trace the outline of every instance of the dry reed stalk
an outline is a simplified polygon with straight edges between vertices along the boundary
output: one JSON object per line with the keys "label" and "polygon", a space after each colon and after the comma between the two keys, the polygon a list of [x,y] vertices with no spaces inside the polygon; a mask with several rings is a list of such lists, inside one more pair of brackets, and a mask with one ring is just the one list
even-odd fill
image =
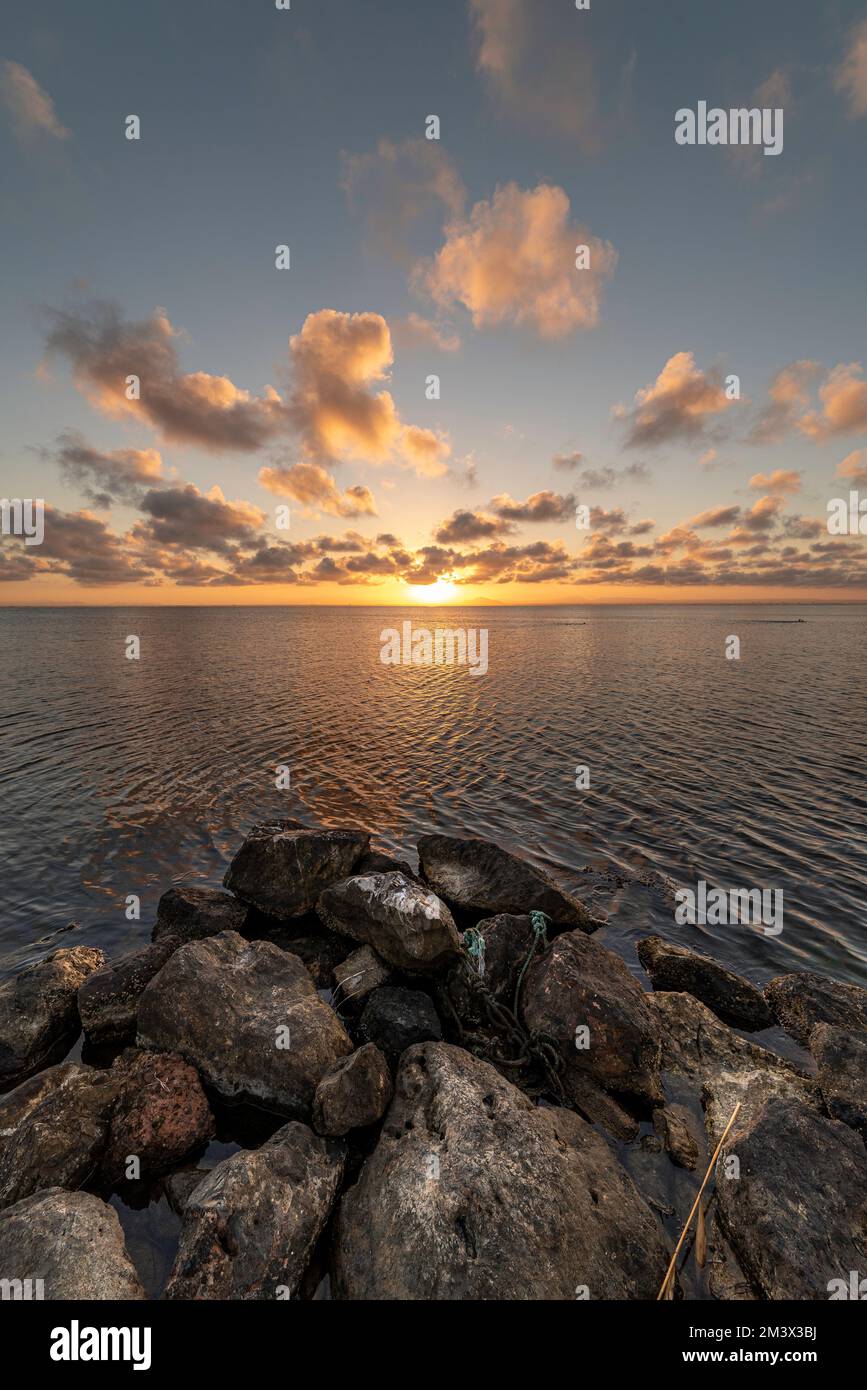
{"label": "dry reed stalk", "polygon": [[704,1190],[714,1169],[717,1159],[730,1130],[739,1112],[742,1102],[737,1102],[711,1159],[703,1180],[673,1254],[656,1301],[666,1301],[673,1298],[675,1264],[682,1245],[701,1200]]}

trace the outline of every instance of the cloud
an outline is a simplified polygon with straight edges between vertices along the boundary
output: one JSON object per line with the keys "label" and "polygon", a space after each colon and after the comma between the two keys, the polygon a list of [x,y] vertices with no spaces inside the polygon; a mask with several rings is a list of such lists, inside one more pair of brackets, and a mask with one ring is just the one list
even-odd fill
{"label": "cloud", "polygon": [[441,524],[434,533],[434,537],[437,542],[444,544],[472,541],[501,535],[514,529],[510,523],[498,517],[479,512],[459,509]]}
{"label": "cloud", "polygon": [[741,526],[749,531],[766,531],[776,523],[778,513],[784,504],[780,496],[766,496],[758,499],[750,509],[741,516]]}
{"label": "cloud", "polygon": [[39,84],[26,67],[14,61],[4,61],[0,66],[0,96],[12,116],[13,128],[18,136],[25,139],[38,135],[47,135],[61,141],[68,139],[72,133],[58,120],[51,97]]}
{"label": "cloud", "polygon": [[769,475],[758,473],[751,477],[748,484],[751,489],[777,494],[783,496],[796,494],[801,490],[802,476],[799,471],[778,469]]}
{"label": "cloud", "polygon": [[545,489],[532,495],[522,502],[515,501],[507,494],[501,494],[492,499],[490,506],[495,515],[509,522],[542,522],[572,520],[575,515],[575,498],[571,494],[561,495]]}
{"label": "cloud", "polygon": [[863,370],[859,362],[835,366],[828,374],[819,390],[819,397],[822,404],[822,412],[809,412],[798,421],[799,430],[813,440],[821,442],[838,435],[867,430],[867,383],[863,379]]}
{"label": "cloud", "polygon": [[149,520],[144,524],[138,523],[136,533],[140,540],[166,546],[226,552],[239,543],[249,543],[255,541],[255,534],[264,523],[265,515],[260,509],[245,501],[227,501],[219,487],[214,486],[208,494],[202,494],[192,483],[171,489],[149,490],[141,500],[140,509]]}
{"label": "cloud", "polygon": [[[47,353],[68,358],[77,388],[103,413],[116,418],[129,417],[152,424],[167,440],[196,444],[213,451],[258,449],[286,425],[284,406],[273,388],[266,388],[265,397],[257,398],[236,387],[228,378],[200,372],[181,373],[173,340],[179,335],[162,309],[140,322],[125,322],[116,305],[96,301],[79,311],[49,311],[52,326],[46,340]],[[140,378],[140,399],[127,399],[127,376]]]}
{"label": "cloud", "polygon": [[572,471],[577,469],[584,461],[584,455],[577,451],[567,455],[558,454],[552,457],[552,464],[555,470],[564,471]]}
{"label": "cloud", "polygon": [[258,476],[261,485],[276,495],[288,496],[305,505],[336,516],[349,518],[365,515],[377,516],[374,497],[366,486],[356,484],[341,493],[332,475],[319,465],[300,462],[289,466],[269,467],[261,469]]}
{"label": "cloud", "polygon": [[848,101],[850,117],[854,119],[867,115],[867,19],[863,19],[852,31],[849,48],[835,76],[835,88],[844,93]]}
{"label": "cloud", "polygon": [[768,444],[781,442],[796,425],[799,415],[809,405],[811,385],[822,375],[822,365],[807,358],[791,363],[776,373],[769,388],[770,403],[761,411],[748,436],[748,443]]}
{"label": "cloud", "polygon": [[288,412],[311,462],[323,463],[347,457],[374,464],[397,460],[424,476],[437,477],[446,473],[450,447],[446,438],[430,430],[403,423],[390,393],[373,389],[387,377],[394,357],[387,320],[377,313],[348,314],[326,309],[308,315],[300,333],[290,339],[290,355],[294,373],[294,386]]}
{"label": "cloud", "polygon": [[[446,240],[431,262],[423,262],[417,267],[414,282],[444,308],[462,304],[471,314],[475,328],[491,327],[506,323],[531,326],[542,338],[559,339],[579,329],[590,329],[598,324],[603,285],[613,274],[618,256],[611,244],[592,236],[584,227],[570,223],[570,201],[563,189],[546,183],[526,191],[512,183],[497,187],[491,200],[476,202],[468,219],[454,219],[446,228]],[[576,246],[589,247],[589,268],[576,270]]]}
{"label": "cloud", "polygon": [[705,511],[696,516],[687,524],[691,527],[704,528],[714,528],[732,524],[737,520],[741,512],[740,506],[735,505],[731,506],[719,506]]}
{"label": "cloud", "polygon": [[342,185],[351,205],[365,216],[369,243],[404,265],[411,262],[410,240],[416,225],[424,218],[435,217],[440,226],[444,215],[455,218],[463,212],[465,199],[464,186],[450,158],[439,142],[419,138],[397,143],[382,138],[375,151],[357,155],[343,155]]}
{"label": "cloud", "polygon": [[597,491],[608,490],[619,484],[630,482],[637,483],[649,482],[651,478],[650,470],[642,463],[636,463],[619,469],[609,466],[601,469],[585,468],[580,475],[580,480],[583,487]]}
{"label": "cloud", "polygon": [[142,486],[149,486],[163,478],[161,454],[156,449],[138,450],[134,449],[103,452],[93,449],[78,432],[66,431],[59,438],[54,457],[65,479],[80,486],[88,500],[98,507],[108,508],[114,499],[133,503],[140,499]]}
{"label": "cloud", "polygon": [[45,537],[39,549],[38,563],[43,572],[62,574],[80,584],[88,586],[152,582],[153,571],[130,546],[128,537],[119,537],[110,531],[105,523],[86,510],[68,514],[46,504],[45,511]]}
{"label": "cloud", "polygon": [[692,352],[679,352],[668,360],[654,383],[638,391],[631,409],[621,406],[615,408],[615,417],[624,421],[627,427],[626,443],[628,447],[655,446],[682,438],[691,439],[701,436],[708,422],[728,410],[736,402],[728,398],[715,370],[705,373],[697,367]]}
{"label": "cloud", "polygon": [[442,326],[413,312],[404,319],[393,324],[392,335],[395,345],[402,349],[433,348],[439,351],[454,352],[460,350],[461,342],[459,335],[449,326]]}
{"label": "cloud", "polygon": [[847,479],[860,484],[867,484],[867,449],[860,449],[849,454],[837,465],[835,477]]}

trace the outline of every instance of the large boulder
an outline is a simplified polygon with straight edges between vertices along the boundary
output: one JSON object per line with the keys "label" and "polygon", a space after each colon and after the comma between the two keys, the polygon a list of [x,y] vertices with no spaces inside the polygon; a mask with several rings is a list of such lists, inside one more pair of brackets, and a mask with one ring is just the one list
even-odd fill
{"label": "large boulder", "polygon": [[23,1199],[0,1213],[0,1280],[42,1280],[42,1296],[47,1300],[143,1300],[147,1297],[125,1247],[123,1234],[116,1211],[97,1197],[85,1192],[50,1189]]}
{"label": "large boulder", "polygon": [[381,1119],[391,1100],[393,1092],[391,1075],[384,1055],[374,1043],[367,1043],[331,1068],[318,1085],[314,1102],[312,1119],[315,1130],[320,1134],[335,1137],[344,1136],[352,1130],[367,1127]]}
{"label": "large boulder", "polygon": [[591,1299],[653,1299],[667,1264],[666,1246],[655,1218],[601,1136],[570,1110],[537,1107],[490,1066],[462,1049],[440,1042],[412,1047],[402,1058],[395,1094],[377,1146],[339,1208],[334,1247],[333,1286],[337,1298],[355,1300],[574,1300],[586,1288]]}
{"label": "large boulder", "polygon": [[373,947],[383,960],[401,971],[427,973],[440,969],[461,952],[461,943],[450,910],[432,891],[398,872],[353,876],[324,891],[317,902],[317,915],[329,929]]}
{"label": "large boulder", "polygon": [[745,979],[729,971],[710,958],[664,940],[658,934],[638,940],[637,952],[642,965],[650,977],[655,990],[690,993],[702,1002],[728,1025],[748,1031],[758,1031],[774,1026],[774,1017],[761,992]]}
{"label": "large boulder", "polygon": [[101,1164],[102,1178],[113,1187],[128,1181],[128,1159],[138,1158],[138,1176],[144,1180],[165,1172],[215,1136],[215,1123],[197,1072],[192,1066],[177,1055],[129,1049],[113,1065],[112,1074],[119,1082],[118,1096],[113,1107],[106,1147]]}
{"label": "large boulder", "polygon": [[78,946],[59,949],[0,984],[0,1091],[14,1086],[50,1062],[60,1060],[65,1046],[71,1045],[80,1030],[77,1002],[78,990],[88,976],[104,967],[105,958],[102,952],[93,948]]}
{"label": "large boulder", "polygon": [[307,969],[298,958],[267,941],[247,941],[232,931],[188,944],[177,950],[141,995],[138,1014],[138,1045],[177,1053],[197,1068],[204,1080],[226,1098],[259,1102],[287,1115],[308,1115],[319,1078],[353,1046],[337,1016],[319,997]]}
{"label": "large boulder", "polygon": [[310,830],[297,828],[297,823],[278,821],[254,827],[233,859],[224,877],[224,885],[246,903],[275,918],[282,919],[299,917],[312,909],[323,890],[351,874],[355,865],[368,848],[370,835],[355,829]]}
{"label": "large boulder", "polygon": [[489,914],[525,914],[534,909],[540,910],[559,926],[580,928],[589,934],[600,925],[578,899],[556,885],[546,873],[486,840],[432,834],[421,837],[418,846],[421,869],[426,880],[440,896],[463,909],[473,909]]}
{"label": "large boulder", "polygon": [[185,1199],[180,1245],[164,1295],[166,1299],[249,1300],[290,1299],[297,1291],[317,1240],[326,1223],[343,1177],[344,1153],[339,1144],[316,1135],[304,1125],[293,1121],[279,1130],[257,1151],[239,1151],[215,1167]]}
{"label": "large boulder", "polygon": [[135,1038],[137,1009],[140,995],[180,943],[177,937],[163,936],[155,943],[128,953],[88,976],[78,991],[78,1009],[85,1035],[90,1043],[116,1045],[131,1042]]}
{"label": "large boulder", "polygon": [[[619,956],[578,930],[558,937],[544,954],[533,961],[524,980],[521,1002],[523,1023],[530,1032],[541,1032],[556,1043],[564,1065],[562,1079],[568,1093],[570,1076],[588,1076],[603,1089],[650,1105],[663,1102],[659,1076],[660,1046],[657,1024],[647,1004],[648,998]],[[588,1028],[589,1037],[575,1031]]]}
{"label": "large boulder", "polygon": [[111,1073],[75,1063],[63,1063],[31,1077],[0,1101],[0,1203],[0,1207],[16,1203],[38,1191],[49,1188],[77,1188],[97,1174],[108,1136],[111,1114],[119,1089],[118,1077]]}
{"label": "large boulder", "polygon": [[[867,1256],[867,1156],[859,1138],[845,1126],[822,1116],[813,1106],[772,1094],[739,1114],[717,1162],[716,1191],[719,1218],[741,1264],[764,1298],[778,1300],[827,1300],[834,1279],[849,1279],[850,1270],[864,1270]],[[736,1155],[740,1174],[733,1177],[727,1160]]]}
{"label": "large boulder", "polygon": [[827,1110],[832,1117],[855,1128],[867,1141],[867,1033],[852,1032],[823,1023],[815,1025],[810,1035],[810,1049],[817,1063],[819,1085]]}
{"label": "large boulder", "polygon": [[857,985],[841,982],[813,972],[797,972],[788,975],[776,977],[765,986],[764,995],[775,1016],[784,1029],[804,1047],[808,1047],[811,1032],[816,1023],[824,1023],[850,1030],[867,1031],[867,990]]}
{"label": "large boulder", "polygon": [[384,985],[369,996],[361,1016],[359,1027],[364,1038],[378,1046],[388,1059],[392,1066],[396,1065],[403,1052],[414,1043],[441,1040],[442,1026],[434,1004],[425,992]]}
{"label": "large boulder", "polygon": [[152,941],[157,942],[166,937],[174,938],[177,944],[216,935],[227,930],[244,932],[250,909],[230,893],[221,889],[180,885],[167,890],[160,898],[157,911],[157,920],[152,932]]}

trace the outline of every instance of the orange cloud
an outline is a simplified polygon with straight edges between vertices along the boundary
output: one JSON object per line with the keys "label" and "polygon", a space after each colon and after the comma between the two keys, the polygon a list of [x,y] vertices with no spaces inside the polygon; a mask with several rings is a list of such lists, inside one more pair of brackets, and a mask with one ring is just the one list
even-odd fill
{"label": "orange cloud", "polygon": [[751,489],[782,495],[794,495],[800,491],[802,478],[799,472],[792,470],[784,470],[778,469],[769,475],[758,473],[752,476],[748,482]]}
{"label": "orange cloud", "polygon": [[279,496],[288,496],[305,505],[339,517],[355,517],[363,515],[377,516],[374,498],[369,489],[362,485],[351,486],[341,493],[332,476],[323,468],[315,464],[299,462],[289,467],[271,467],[261,469],[257,478],[263,487]]}
{"label": "orange cloud", "polygon": [[621,406],[615,408],[614,415],[627,423],[627,446],[657,445],[680,437],[691,438],[701,435],[708,420],[725,412],[737,402],[728,398],[716,372],[704,372],[697,367],[692,352],[679,352],[668,360],[654,383],[638,391],[631,409]]}
{"label": "orange cloud", "polygon": [[861,484],[867,484],[867,449],[861,449],[852,452],[837,465],[836,472],[836,477],[849,479]]}
{"label": "orange cloud", "polygon": [[835,86],[838,91],[842,91],[848,99],[850,118],[857,118],[867,115],[867,18],[855,27],[851,35],[850,46],[835,77]]}
{"label": "orange cloud", "polygon": [[15,61],[5,61],[0,67],[0,96],[10,112],[16,134],[24,138],[39,134],[45,134],[62,141],[68,139],[71,133],[58,119],[51,97],[39,84],[27,68]]}
{"label": "orange cloud", "polygon": [[819,391],[819,396],[822,403],[822,412],[808,412],[798,423],[798,428],[807,436],[819,442],[834,436],[867,429],[867,383],[863,379],[863,370],[859,362],[837,365],[827,376]]}

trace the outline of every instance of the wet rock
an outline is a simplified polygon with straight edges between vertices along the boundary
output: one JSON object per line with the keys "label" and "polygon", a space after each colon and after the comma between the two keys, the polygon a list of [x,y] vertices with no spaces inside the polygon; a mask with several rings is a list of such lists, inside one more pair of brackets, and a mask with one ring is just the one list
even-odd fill
{"label": "wet rock", "polygon": [[296,1293],[339,1190],[344,1168],[343,1146],[316,1135],[303,1124],[292,1122],[282,1128],[257,1151],[240,1151],[216,1166],[187,1198],[179,1250],[164,1295],[167,1299],[265,1300],[291,1297]]}
{"label": "wet rock", "polygon": [[676,1166],[692,1171],[696,1168],[700,1151],[700,1144],[693,1130],[691,1114],[685,1106],[673,1104],[654,1110],[654,1129],[663,1146]]}
{"label": "wet rock", "polygon": [[[660,1045],[657,1025],[644,993],[620,957],[579,931],[558,936],[547,952],[532,963],[523,984],[521,1005],[524,1025],[531,1031],[542,1032],[555,1042],[565,1063],[565,1075],[582,1072],[606,1090],[644,1103],[657,1104],[663,1100],[659,1076]],[[577,1046],[576,1028],[589,1028],[589,1047]]]}
{"label": "wet rock", "polygon": [[391,971],[370,946],[362,946],[334,968],[335,997],[341,1007],[351,999],[355,1001],[362,1001],[374,990],[387,983],[391,978]]}
{"label": "wet rock", "polygon": [[369,845],[369,834],[353,829],[312,830],[292,828],[297,824],[278,822],[253,827],[225,874],[224,885],[245,902],[278,919],[298,917],[311,910],[324,889],[349,876]]}
{"label": "wet rock", "polygon": [[358,1300],[572,1300],[583,1285],[591,1298],[654,1298],[666,1268],[666,1249],[657,1221],[601,1136],[571,1110],[538,1107],[487,1064],[463,1050],[444,1043],[429,1043],[411,1048],[402,1058],[395,1094],[377,1148],[365,1164],[358,1182],[342,1199],[336,1226],[333,1283],[336,1298]]}
{"label": "wet rock", "polygon": [[119,1044],[135,1040],[136,1016],[140,994],[181,942],[176,937],[163,936],[155,943],[125,955],[89,976],[78,990],[78,1010],[87,1040],[94,1045]]}
{"label": "wet rock", "polygon": [[854,1128],[867,1140],[867,1033],[851,1032],[823,1023],[815,1025],[810,1035],[810,1049],[817,1063],[819,1087],[829,1113],[833,1118]]}
{"label": "wet rock", "polygon": [[83,946],[59,949],[0,984],[0,1090],[8,1089],[53,1061],[59,1060],[57,1053],[72,1042],[80,1029],[77,1001],[78,990],[89,975],[105,966],[105,957],[101,951]]}
{"label": "wet rock", "polygon": [[690,993],[708,1007],[726,1024],[749,1031],[758,1031],[774,1026],[774,1017],[761,992],[746,980],[724,968],[712,959],[677,945],[666,942],[659,936],[650,936],[637,942],[637,952],[642,965],[650,977],[655,990]]}
{"label": "wet rock", "polygon": [[42,1279],[45,1300],[143,1300],[146,1296],[125,1246],[123,1234],[116,1212],[97,1197],[84,1192],[51,1189],[23,1199],[0,1213],[0,1279]]}
{"label": "wet rock", "polygon": [[380,957],[395,968],[409,972],[429,972],[438,970],[461,951],[461,943],[449,909],[433,892],[399,873],[365,875],[348,878],[323,892],[317,904],[317,916],[332,930],[374,948]]}
{"label": "wet rock", "polygon": [[138,1046],[177,1053],[197,1068],[204,1081],[228,1099],[253,1100],[286,1114],[308,1114],[318,1082],[327,1069],[353,1047],[335,1013],[319,998],[305,965],[296,957],[266,941],[248,941],[231,931],[215,937],[189,943],[175,952],[142,994],[138,1015]]}
{"label": "wet rock", "polygon": [[323,1135],[338,1137],[373,1124],[381,1118],[391,1101],[393,1090],[391,1075],[385,1057],[375,1044],[369,1042],[335,1065],[320,1081],[315,1095],[312,1118],[314,1130]]}
{"label": "wet rock", "polygon": [[154,943],[166,937],[174,937],[179,944],[216,935],[227,930],[243,932],[248,918],[248,907],[227,891],[208,887],[177,886],[170,889],[161,896],[158,906],[156,923],[152,933]]}
{"label": "wet rock", "polygon": [[824,1023],[850,1030],[867,1031],[867,990],[853,984],[843,983],[813,972],[799,972],[772,979],[764,988],[764,995],[775,1016],[783,1028],[804,1047],[808,1047],[811,1030],[818,1023]]}
{"label": "wet rock", "polygon": [[566,1099],[590,1122],[597,1125],[622,1143],[631,1143],[638,1135],[640,1127],[638,1120],[633,1116],[587,1074],[572,1069],[561,1079]]}
{"label": "wet rock", "polygon": [[108,1135],[111,1114],[118,1092],[118,1080],[110,1073],[75,1063],[63,1063],[30,1078],[0,1101],[0,1207],[16,1203],[36,1192],[50,1188],[77,1188],[97,1175]]}
{"label": "wet rock", "polygon": [[414,881],[418,881],[418,877],[407,862],[396,858],[384,852],[371,848],[361,857],[355,866],[354,875],[365,875],[373,873],[400,872],[406,877]]}
{"label": "wet rock", "polygon": [[213,1169],[201,1168],[183,1169],[171,1174],[163,1179],[162,1188],[170,1207],[175,1214],[182,1217],[188,1200],[193,1191],[210,1173]]}
{"label": "wet rock", "polygon": [[[534,939],[532,923],[528,915],[499,914],[479,921],[475,929],[483,941],[481,961],[482,971],[481,977],[487,989],[497,1001],[513,1009],[515,992],[519,976]],[[477,1025],[485,1021],[485,1012],[468,986],[465,977],[463,962],[455,966],[449,985],[449,991],[453,1004],[462,1020]],[[471,967],[475,973],[479,973],[480,960],[472,959]]]}
{"label": "wet rock", "polygon": [[317,989],[330,989],[335,970],[351,950],[352,942],[333,933],[323,931],[318,933],[309,934],[285,939],[270,936],[266,938],[303,961]]}
{"label": "wet rock", "polygon": [[[760,1292],[768,1299],[803,1300],[828,1299],[831,1279],[848,1278],[850,1270],[863,1269],[867,1246],[867,1156],[859,1138],[846,1126],[821,1116],[814,1107],[773,1094],[740,1113],[717,1163],[716,1189],[719,1218],[741,1264]],[[736,1155],[740,1165],[740,1177],[727,1177],[725,1160]]]}
{"label": "wet rock", "polygon": [[214,1136],[216,1126],[196,1069],[174,1054],[130,1049],[114,1062],[111,1073],[119,1080],[120,1090],[112,1112],[107,1144],[101,1166],[104,1180],[113,1186],[130,1181],[127,1176],[128,1158],[134,1155],[139,1161],[139,1178],[144,1181],[166,1171]]}
{"label": "wet rock", "polygon": [[376,1044],[392,1065],[396,1064],[404,1051],[413,1044],[442,1039],[442,1029],[440,1020],[432,1000],[425,993],[400,987],[384,986],[373,992],[365,1005],[360,1022],[360,1031],[367,1040]]}
{"label": "wet rock", "polygon": [[436,835],[422,836],[417,845],[423,876],[440,896],[462,908],[474,909],[493,914],[524,914],[534,909],[542,910],[556,925],[578,927],[587,932],[593,932],[599,924],[577,898],[558,887],[549,876],[527,862],[519,859],[488,840]]}

